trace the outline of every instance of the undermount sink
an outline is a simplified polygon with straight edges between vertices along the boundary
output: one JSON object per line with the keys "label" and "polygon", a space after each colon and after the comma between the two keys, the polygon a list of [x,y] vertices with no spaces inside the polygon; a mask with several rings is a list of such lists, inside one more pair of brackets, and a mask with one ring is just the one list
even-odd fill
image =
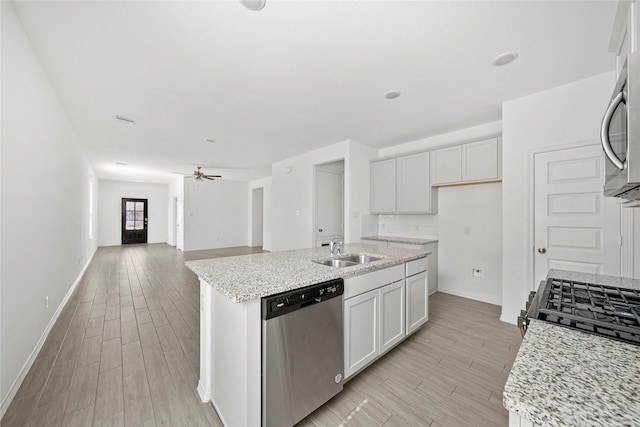
{"label": "undermount sink", "polygon": [[332,267],[347,267],[357,265],[357,263],[355,262],[350,261],[341,259],[330,259],[326,260],[313,260],[313,262],[323,265],[329,266]]}
{"label": "undermount sink", "polygon": [[332,259],[320,260],[313,260],[314,264],[315,263],[332,267],[348,267],[367,263],[377,261],[382,259],[382,257],[378,257],[366,254],[351,254]]}
{"label": "undermount sink", "polygon": [[352,255],[347,255],[340,258],[340,260],[344,260],[356,263],[357,264],[363,264],[380,260],[383,258],[365,254],[354,254]]}

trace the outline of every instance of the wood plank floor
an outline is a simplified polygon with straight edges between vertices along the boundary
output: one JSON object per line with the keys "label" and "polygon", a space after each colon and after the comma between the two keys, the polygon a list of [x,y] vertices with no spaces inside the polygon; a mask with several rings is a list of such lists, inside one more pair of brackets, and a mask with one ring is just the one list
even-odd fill
{"label": "wood plank floor", "polygon": [[[165,244],[99,248],[76,290],[65,307],[1,422],[1,426],[221,426],[220,420],[211,405],[201,403],[196,391],[199,359],[199,287],[197,279],[184,265],[184,261],[259,252],[256,248],[234,248],[182,253]],[[498,322],[499,307],[437,292],[430,300],[430,321],[414,335],[345,385],[344,391],[301,422],[300,426],[507,426],[507,413],[502,407],[502,389],[520,342],[516,327]]]}

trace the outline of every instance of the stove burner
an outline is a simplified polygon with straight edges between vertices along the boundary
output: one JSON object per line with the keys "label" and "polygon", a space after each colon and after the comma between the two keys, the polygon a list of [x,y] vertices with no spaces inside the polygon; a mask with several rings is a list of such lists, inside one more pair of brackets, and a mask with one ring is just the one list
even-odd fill
{"label": "stove burner", "polygon": [[532,305],[526,314],[526,318],[534,318],[632,343],[640,345],[640,291],[629,289],[550,278],[541,284],[536,297],[538,303]]}

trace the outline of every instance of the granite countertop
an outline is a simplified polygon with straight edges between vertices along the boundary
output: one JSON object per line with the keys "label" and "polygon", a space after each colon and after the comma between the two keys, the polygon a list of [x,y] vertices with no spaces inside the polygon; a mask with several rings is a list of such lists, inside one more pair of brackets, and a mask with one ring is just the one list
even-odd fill
{"label": "granite countertop", "polygon": [[[503,400],[504,407],[525,419],[541,426],[603,426],[640,426],[640,346],[619,341],[537,320],[531,320],[504,389]],[[640,280],[557,270],[550,270],[548,277],[612,286],[640,289]]]}
{"label": "granite countertop", "polygon": [[393,248],[362,244],[346,244],[342,249],[343,256],[358,253],[382,256],[383,259],[365,264],[341,268],[330,267],[312,262],[312,260],[329,259],[329,250],[325,247],[265,253],[192,261],[188,261],[184,264],[203,280],[234,302],[240,303],[333,279],[350,277],[389,267],[427,256],[431,252],[409,249]]}
{"label": "granite countertop", "polygon": [[438,239],[418,238],[401,237],[391,236],[368,236],[360,238],[363,239],[381,241],[399,243],[413,244],[420,245],[438,242]]}

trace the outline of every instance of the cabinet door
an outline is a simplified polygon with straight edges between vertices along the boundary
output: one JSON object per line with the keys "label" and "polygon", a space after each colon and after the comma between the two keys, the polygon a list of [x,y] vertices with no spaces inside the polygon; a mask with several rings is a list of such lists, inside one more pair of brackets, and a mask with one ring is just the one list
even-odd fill
{"label": "cabinet door", "polygon": [[427,272],[423,272],[410,277],[406,278],[406,325],[407,335],[417,329],[428,320],[428,277]]}
{"label": "cabinet door", "polygon": [[380,352],[381,354],[392,348],[405,337],[405,281],[403,280],[386,286],[380,289],[380,343],[381,347]]}
{"label": "cabinet door", "polygon": [[465,144],[462,145],[462,181],[472,181],[495,180],[499,178],[498,163],[498,142],[496,138]]}
{"label": "cabinet door", "polygon": [[436,185],[458,183],[461,181],[461,145],[435,150],[431,152],[432,172],[432,185]]}
{"label": "cabinet door", "polygon": [[371,176],[370,203],[370,209],[371,213],[394,213],[396,210],[396,159],[390,159],[372,163],[370,170]]}
{"label": "cabinet door", "polygon": [[397,158],[398,179],[397,186],[397,211],[400,213],[427,213],[431,211],[431,196],[429,155],[427,152]]}
{"label": "cabinet door", "polygon": [[345,378],[347,378],[372,361],[376,359],[380,352],[379,337],[379,290],[377,289],[372,291],[362,294],[344,301],[344,361],[345,365],[344,372]]}

